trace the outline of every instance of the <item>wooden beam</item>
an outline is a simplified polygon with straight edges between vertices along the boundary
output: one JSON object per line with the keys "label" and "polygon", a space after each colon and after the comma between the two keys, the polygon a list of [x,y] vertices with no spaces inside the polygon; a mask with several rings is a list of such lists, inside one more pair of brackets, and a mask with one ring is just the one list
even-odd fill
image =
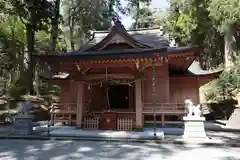
{"label": "wooden beam", "polygon": [[[116,79],[133,79],[136,77],[132,74],[128,74],[124,73],[125,74],[107,74],[108,79],[109,78]],[[82,78],[85,80],[93,80],[100,79],[104,79],[106,78],[106,74],[90,74]]]}

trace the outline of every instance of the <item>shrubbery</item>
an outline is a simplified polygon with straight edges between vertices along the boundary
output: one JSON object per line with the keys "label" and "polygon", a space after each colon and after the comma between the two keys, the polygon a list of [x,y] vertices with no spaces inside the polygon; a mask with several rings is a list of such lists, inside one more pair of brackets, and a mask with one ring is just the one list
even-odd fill
{"label": "shrubbery", "polygon": [[205,94],[207,100],[220,102],[221,101],[229,100],[233,99],[234,95],[233,91],[237,89],[240,89],[240,59],[237,59],[234,63],[233,67],[230,68],[223,71],[219,78],[213,82],[212,81],[211,87],[207,90],[206,95]]}

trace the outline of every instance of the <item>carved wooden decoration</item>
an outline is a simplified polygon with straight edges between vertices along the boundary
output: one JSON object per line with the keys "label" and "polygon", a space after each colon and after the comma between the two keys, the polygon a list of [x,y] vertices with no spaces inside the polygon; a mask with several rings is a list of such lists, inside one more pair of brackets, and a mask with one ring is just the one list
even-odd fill
{"label": "carved wooden decoration", "polygon": [[81,68],[77,63],[76,67],[79,72],[81,72],[82,77],[83,76],[87,74],[86,73],[91,69],[89,68]]}

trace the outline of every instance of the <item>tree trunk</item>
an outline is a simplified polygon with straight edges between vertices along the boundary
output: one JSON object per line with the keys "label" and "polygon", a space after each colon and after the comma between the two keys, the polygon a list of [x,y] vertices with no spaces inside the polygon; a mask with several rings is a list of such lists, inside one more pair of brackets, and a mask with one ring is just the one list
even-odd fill
{"label": "tree trunk", "polygon": [[233,31],[232,27],[229,27],[229,28],[226,34],[225,35],[224,39],[225,45],[224,57],[225,61],[225,68],[228,69],[231,67],[232,67],[233,63],[234,56],[236,55],[236,51],[234,50],[234,46],[236,42]]}
{"label": "tree trunk", "polygon": [[40,86],[41,82],[39,76],[39,72],[40,74],[39,70],[39,66],[40,65],[36,64],[35,71],[35,79],[36,85],[35,89],[37,97],[38,96],[40,96]]}
{"label": "tree trunk", "polygon": [[74,31],[73,26],[73,19],[72,17],[71,23],[69,27],[70,37],[70,42],[71,50],[74,51],[75,51],[75,49],[73,37],[74,37],[73,34]]}
{"label": "tree trunk", "polygon": [[112,18],[115,16],[113,15],[114,11],[113,7],[114,5],[114,0],[109,0],[108,5],[108,10],[109,14],[108,12],[109,20],[109,26],[113,25],[112,24]]}
{"label": "tree trunk", "polygon": [[55,52],[56,48],[57,40],[58,36],[58,32],[59,16],[60,0],[55,0],[54,12],[54,16],[52,20],[51,36],[51,43],[50,50],[53,52]]}
{"label": "tree trunk", "polygon": [[25,54],[25,59],[26,75],[26,85],[27,93],[33,95],[34,92],[33,87],[33,66],[32,55],[34,51],[35,34],[35,30],[33,25],[27,24],[26,27],[27,33],[26,31],[27,37],[27,49],[28,49],[26,53]]}
{"label": "tree trunk", "polygon": [[74,27],[73,29],[74,25],[74,18],[72,14],[71,16],[72,12],[71,8],[70,7],[68,11],[69,13],[68,21],[69,31],[69,37],[71,50],[74,51],[75,49],[74,45],[73,36],[74,32],[73,34],[74,30]]}
{"label": "tree trunk", "polygon": [[136,15],[135,24],[134,28],[137,29],[138,27],[139,15],[140,7],[139,0],[136,0]]}

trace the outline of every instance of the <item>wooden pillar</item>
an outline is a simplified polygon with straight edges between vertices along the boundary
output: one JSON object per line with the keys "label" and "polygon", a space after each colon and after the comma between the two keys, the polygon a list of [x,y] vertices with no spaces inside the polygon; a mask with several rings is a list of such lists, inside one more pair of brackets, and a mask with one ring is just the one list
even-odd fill
{"label": "wooden pillar", "polygon": [[200,80],[198,75],[196,78],[196,83],[195,83],[197,86],[197,102],[195,103],[200,103],[200,89],[201,85],[200,87],[200,81],[199,83]]}
{"label": "wooden pillar", "polygon": [[77,82],[77,108],[76,119],[76,123],[77,127],[81,128],[82,127],[83,115],[83,106],[84,108],[83,104],[84,106],[83,99],[84,90],[84,86],[83,82]]}
{"label": "wooden pillar", "polygon": [[50,123],[52,127],[53,125],[54,127],[54,113],[50,113],[51,117]]}
{"label": "wooden pillar", "polygon": [[165,125],[165,115],[163,113],[161,116],[161,124],[163,128]]}
{"label": "wooden pillar", "polygon": [[137,80],[136,79],[135,86],[135,103],[136,107],[135,105],[136,111],[136,128],[138,129],[142,129],[143,127],[142,111],[143,104],[142,101],[142,97],[141,93],[142,95],[141,88],[141,81],[142,83],[141,79]]}
{"label": "wooden pillar", "polygon": [[168,64],[165,65],[167,66],[166,69],[167,67],[166,71],[165,84],[166,82],[165,87],[166,87],[165,90],[166,97],[165,98],[165,102],[169,103],[170,101],[170,81],[169,72],[169,68]]}

